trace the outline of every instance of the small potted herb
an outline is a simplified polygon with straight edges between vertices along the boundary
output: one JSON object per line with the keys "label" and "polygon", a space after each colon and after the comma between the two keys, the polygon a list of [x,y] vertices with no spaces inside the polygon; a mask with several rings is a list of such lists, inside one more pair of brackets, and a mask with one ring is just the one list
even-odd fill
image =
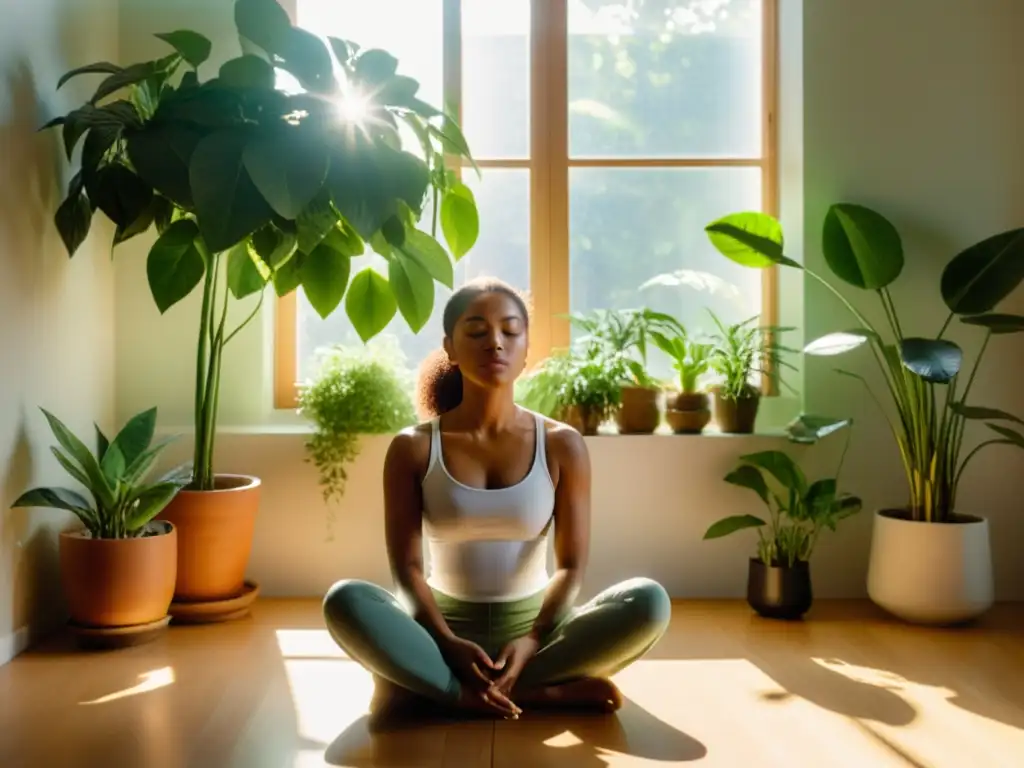
{"label": "small potted herb", "polygon": [[825,528],[834,531],[839,521],[858,512],[863,504],[858,497],[839,493],[837,478],[821,478],[810,484],[798,464],[786,452],[773,450],[741,456],[740,465],[724,478],[727,483],[755,491],[768,510],[768,520],[749,514],[727,517],[711,525],[704,536],[705,540],[720,538],[753,527],[758,533],[757,555],[749,560],[747,599],[754,611],[767,618],[798,619],[812,606],[813,595],[809,563],[820,535]]}
{"label": "small potted herb", "polygon": [[701,387],[701,379],[709,370],[713,346],[692,338],[681,324],[677,324],[671,334],[658,332],[652,334],[655,343],[671,360],[679,376],[680,391],[668,399],[666,407],[666,420],[675,434],[700,434],[711,420],[710,397]]}

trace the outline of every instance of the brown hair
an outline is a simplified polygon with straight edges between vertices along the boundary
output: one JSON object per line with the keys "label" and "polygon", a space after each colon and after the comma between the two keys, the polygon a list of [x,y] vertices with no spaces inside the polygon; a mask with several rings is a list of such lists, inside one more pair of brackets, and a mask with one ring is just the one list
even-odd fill
{"label": "brown hair", "polygon": [[[451,364],[443,348],[435,351],[424,361],[420,368],[417,394],[418,408],[421,419],[428,420],[452,410],[460,404],[462,399],[462,376],[458,367]],[[454,292],[445,306],[442,321],[444,333],[447,338],[452,338],[456,323],[472,302],[481,295],[493,292],[502,293],[511,298],[519,307],[528,328],[529,324],[529,309],[523,296],[508,284],[496,278],[478,278],[465,284]]]}

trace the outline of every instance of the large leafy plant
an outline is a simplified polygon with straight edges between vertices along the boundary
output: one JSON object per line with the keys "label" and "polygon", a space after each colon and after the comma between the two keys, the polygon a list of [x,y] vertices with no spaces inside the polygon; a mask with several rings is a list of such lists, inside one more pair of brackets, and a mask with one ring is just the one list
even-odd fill
{"label": "large leafy plant", "polygon": [[[432,315],[436,282],[453,287],[453,263],[471,249],[478,235],[478,217],[473,194],[446,165],[446,158],[473,163],[467,143],[455,121],[417,97],[418,82],[398,71],[398,61],[384,50],[362,50],[354,43],[336,38],[322,39],[292,23],[276,0],[237,0],[233,10],[242,52],[202,80],[199,73],[213,50],[208,38],[187,29],[156,35],[173,49],[164,57],[123,67],[104,61],[70,70],[57,84],[88,73],[105,75],[89,102],[47,124],[61,127],[68,158],[81,143],[81,168],[71,179],[54,221],[71,256],[88,235],[93,214],[99,209],[115,224],[114,246],[154,228],[158,236],[146,261],[152,297],[162,314],[197,289],[202,293],[196,354],[195,441],[192,488],[214,488],[213,447],[224,348],[257,313],[269,285],[281,297],[301,287],[313,308],[325,318],[342,304],[364,342],[381,332],[398,312],[417,333]],[[238,326],[227,327],[229,300],[258,296],[250,313]],[[370,251],[387,260],[387,277],[368,267],[353,275],[352,259]],[[403,148],[399,125],[416,137],[415,153]],[[289,91],[279,86],[278,70],[288,73],[300,86]],[[435,238],[440,225],[452,255]],[[417,227],[424,217],[430,221],[430,235]]]}
{"label": "large leafy plant", "polygon": [[[875,325],[827,279],[785,255],[781,223],[767,214],[752,212],[733,213],[706,226],[710,240],[722,254],[742,265],[755,268],[783,266],[802,270],[828,289],[849,312],[859,327],[827,335],[809,343],[803,351],[810,355],[839,355],[867,345],[879,368],[893,407],[887,410],[864,377],[850,371],[837,371],[862,382],[885,415],[901,454],[909,491],[909,517],[915,521],[948,522],[955,512],[959,482],[968,463],[985,446],[1008,443],[1024,448],[1024,434],[1005,423],[1024,421],[999,409],[975,405],[968,400],[981,360],[993,336],[1024,331],[1024,317],[993,311],[1024,280],[1024,228],[1008,230],[985,238],[957,254],[944,267],[939,286],[948,314],[935,336],[916,336],[901,320],[889,288],[902,273],[905,261],[902,240],[895,226],[881,214],[860,204],[832,204],[824,220],[822,242],[824,259],[833,275],[844,283],[876,295],[884,316],[884,325]],[[962,381],[963,349],[944,337],[954,318],[984,333],[972,371]],[[962,456],[966,423],[972,420],[983,420],[994,435]]]}
{"label": "large leafy plant", "polygon": [[740,456],[740,465],[724,478],[727,483],[757,492],[768,511],[767,519],[749,514],[727,517],[711,525],[704,536],[705,540],[720,538],[742,530],[755,529],[758,535],[758,559],[766,565],[792,567],[799,562],[809,562],[821,534],[826,529],[834,531],[841,520],[854,514],[863,507],[859,497],[839,492],[837,479],[842,465],[842,458],[835,478],[822,478],[810,483],[798,464],[786,452],[773,450]]}
{"label": "large leafy plant", "polygon": [[168,481],[146,482],[147,477],[169,440],[152,446],[157,413],[156,409],[147,410],[128,420],[112,441],[96,426],[96,451],[91,450],[59,418],[41,408],[58,443],[50,449],[68,475],[83,486],[91,497],[91,501],[76,490],[62,487],[38,487],[25,492],[13,503],[12,507],[47,507],[71,512],[79,518],[92,537],[98,539],[122,539],[139,537],[148,533],[147,524],[163,510],[181,488],[179,483]]}

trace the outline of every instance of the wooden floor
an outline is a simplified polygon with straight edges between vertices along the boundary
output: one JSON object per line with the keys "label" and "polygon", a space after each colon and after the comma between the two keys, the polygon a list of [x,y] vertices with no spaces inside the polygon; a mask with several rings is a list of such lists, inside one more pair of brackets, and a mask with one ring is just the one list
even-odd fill
{"label": "wooden floor", "polygon": [[733,768],[885,768],[889,766],[943,768],[1024,767],[1024,605],[1000,606],[977,627],[933,631],[894,623],[864,603],[818,603],[804,624],[782,624],[756,619],[741,602],[678,602],[669,633],[650,655],[616,677],[629,702],[617,716],[524,715],[520,721],[421,723],[370,734],[364,715],[371,690],[370,677],[332,645],[321,623],[318,601],[260,601],[250,618],[223,625],[172,628],[166,636],[145,646],[113,652],[79,652],[61,637],[0,667],[0,766],[7,768],[305,768],[309,766],[444,768],[587,768],[685,765]]}

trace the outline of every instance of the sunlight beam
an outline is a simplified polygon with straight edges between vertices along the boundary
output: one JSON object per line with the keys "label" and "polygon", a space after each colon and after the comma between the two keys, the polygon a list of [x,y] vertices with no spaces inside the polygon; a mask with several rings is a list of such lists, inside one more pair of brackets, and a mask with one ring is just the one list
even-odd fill
{"label": "sunlight beam", "polygon": [[139,675],[140,682],[135,685],[90,701],[78,702],[82,706],[88,706],[106,703],[135,695],[152,691],[169,686],[175,682],[174,668],[168,666]]}

